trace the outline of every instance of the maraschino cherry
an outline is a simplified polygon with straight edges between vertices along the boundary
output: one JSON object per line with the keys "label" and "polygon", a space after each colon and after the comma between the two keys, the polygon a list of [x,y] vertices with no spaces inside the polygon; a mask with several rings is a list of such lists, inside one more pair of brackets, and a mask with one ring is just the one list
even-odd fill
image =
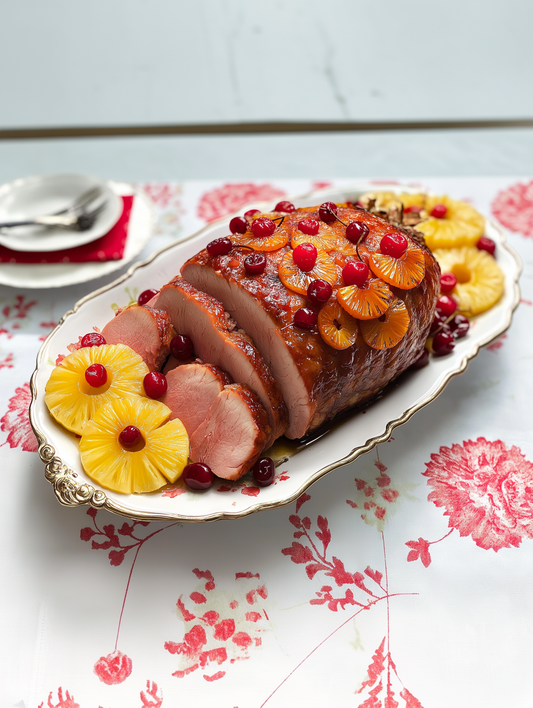
{"label": "maraschino cherry", "polygon": [[406,251],[408,246],[408,242],[406,237],[399,233],[387,233],[382,237],[380,244],[380,250],[382,254],[390,256],[397,259],[401,257]]}
{"label": "maraschino cherry", "polygon": [[436,218],[441,219],[445,217],[448,210],[447,206],[443,204],[436,204],[430,213],[432,217]]}
{"label": "maraschino cherry", "polygon": [[295,247],[292,253],[293,260],[296,266],[303,272],[310,272],[315,266],[318,254],[316,247],[312,244],[308,243],[302,243]]}
{"label": "maraschino cherry", "polygon": [[257,275],[263,273],[266,267],[267,261],[265,255],[262,253],[256,252],[246,257],[244,261],[244,266],[245,270],[248,275]]}
{"label": "maraschino cherry", "polygon": [[252,476],[257,486],[264,487],[271,485],[275,478],[275,466],[273,460],[269,457],[262,457],[254,464]]}
{"label": "maraschino cherry", "polygon": [[238,216],[231,219],[229,226],[230,230],[232,234],[243,234],[247,231],[248,227],[248,221],[243,217]]}
{"label": "maraschino cherry", "polygon": [[190,358],[193,352],[193,343],[190,337],[182,334],[178,334],[171,340],[170,347],[170,351],[173,356],[180,361],[184,361]]}
{"label": "maraschino cherry", "polygon": [[130,448],[133,447],[139,443],[142,437],[141,431],[135,426],[131,425],[132,426],[128,426],[122,430],[119,436],[119,441],[122,446],[126,448]]}
{"label": "maraschino cherry", "polygon": [[446,293],[451,292],[457,283],[457,279],[455,275],[450,272],[442,273],[440,280],[440,288],[442,293]]}
{"label": "maraschino cherry", "polygon": [[140,294],[138,298],[137,302],[139,306],[143,306],[159,293],[159,291],[154,289],[147,289]]}
{"label": "maraschino cherry", "polygon": [[319,208],[319,216],[322,221],[326,223],[332,223],[336,220],[336,216],[338,209],[335,203],[331,202],[324,202]]}
{"label": "maraschino cherry", "polygon": [[294,318],[294,325],[301,329],[309,330],[313,329],[316,325],[318,320],[318,316],[316,312],[312,309],[307,307],[303,307],[298,309],[295,313]]}
{"label": "maraschino cherry", "polygon": [[259,238],[265,238],[271,236],[274,232],[276,228],[276,223],[272,220],[267,217],[259,217],[252,222],[251,227],[252,232],[254,237]]}
{"label": "maraschino cherry", "polygon": [[281,201],[274,207],[274,211],[278,212],[289,213],[293,213],[295,210],[295,205],[288,201]]}
{"label": "maraschino cherry", "polygon": [[369,227],[364,223],[356,221],[349,223],[346,229],[346,238],[351,242],[356,244],[365,239],[369,232]]}
{"label": "maraschino cherry", "polygon": [[307,290],[307,296],[311,303],[319,306],[325,303],[330,298],[333,289],[330,283],[319,279],[316,279],[311,282]]}
{"label": "maraschino cherry", "polygon": [[226,255],[233,249],[233,245],[230,239],[226,237],[215,239],[206,245],[207,251],[210,256],[219,256]]}
{"label": "maraschino cherry", "polygon": [[85,374],[85,378],[87,382],[91,387],[96,388],[102,387],[106,384],[107,380],[107,372],[105,368],[102,364],[96,363],[91,365],[86,369]]}
{"label": "maraschino cherry", "polygon": [[149,372],[144,378],[143,383],[145,392],[148,397],[156,400],[162,397],[166,393],[168,386],[166,377],[162,372]]}
{"label": "maraschino cherry", "polygon": [[457,310],[457,303],[453,297],[446,295],[444,295],[437,301],[436,308],[437,311],[448,317],[452,316]]}
{"label": "maraschino cherry", "polygon": [[244,213],[244,217],[250,219],[251,219],[257,214],[261,213],[260,210],[256,209],[250,209]]}
{"label": "maraschino cherry", "polygon": [[479,250],[483,250],[487,252],[491,255],[494,256],[496,245],[494,241],[486,236],[482,236],[478,241],[476,245]]}
{"label": "maraschino cherry", "polygon": [[80,342],[80,347],[84,348],[96,346],[101,346],[106,344],[106,341],[102,334],[96,332],[92,332],[83,336]]}
{"label": "maraschino cherry", "polygon": [[369,272],[369,268],[367,264],[360,261],[349,261],[344,267],[342,271],[342,275],[344,283],[347,286],[355,285],[361,289],[363,287],[368,278]]}
{"label": "maraschino cherry", "polygon": [[433,339],[432,346],[433,352],[435,356],[443,356],[448,354],[452,352],[454,348],[454,337],[452,333],[444,331],[440,331],[435,335]]}
{"label": "maraschino cherry", "polygon": [[466,316],[459,314],[457,314],[450,322],[449,324],[454,336],[456,339],[464,337],[468,333],[470,326],[470,322]]}
{"label": "maraschino cherry", "polygon": [[307,218],[302,220],[298,223],[298,229],[303,233],[307,235],[317,235],[319,231],[320,225],[319,221],[311,218]]}
{"label": "maraschino cherry", "polygon": [[214,475],[209,466],[203,463],[191,463],[186,466],[183,471],[183,480],[188,487],[193,490],[205,490],[212,486],[214,479]]}

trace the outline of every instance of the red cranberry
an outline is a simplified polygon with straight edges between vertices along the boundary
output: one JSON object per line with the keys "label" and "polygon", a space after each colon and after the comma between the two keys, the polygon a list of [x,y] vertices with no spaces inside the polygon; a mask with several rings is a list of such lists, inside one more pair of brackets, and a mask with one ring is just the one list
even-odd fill
{"label": "red cranberry", "polygon": [[205,490],[212,486],[214,479],[214,475],[210,468],[206,464],[200,463],[191,463],[186,466],[183,471],[183,480],[188,487],[193,490]]}
{"label": "red cranberry", "polygon": [[254,275],[261,274],[265,270],[267,262],[265,255],[262,253],[254,252],[256,253],[251,254],[245,258],[244,263],[245,270],[248,275]]}
{"label": "red cranberry", "polygon": [[449,272],[450,273],[442,273],[440,281],[440,288],[442,293],[446,293],[451,292],[457,283],[457,278],[453,273]]}
{"label": "red cranberry", "polygon": [[142,437],[142,433],[137,427],[132,425],[127,427],[123,429],[119,436],[119,441],[122,446],[128,448],[134,447],[140,441]]}
{"label": "red cranberry", "polygon": [[94,388],[98,388],[105,385],[107,381],[107,372],[105,368],[102,364],[95,363],[91,365],[86,369],[85,374],[85,378],[87,382],[90,386]]}
{"label": "red cranberry", "polygon": [[261,213],[260,210],[256,209],[252,209],[250,210],[249,210],[244,213],[244,217],[247,218],[251,219],[252,218],[257,214]]}
{"label": "red cranberry", "polygon": [[428,364],[429,360],[429,349],[424,348],[419,356],[411,366],[412,368],[417,370],[423,368]]}
{"label": "red cranberry", "polygon": [[440,329],[445,323],[447,319],[446,315],[440,312],[436,312],[432,323],[430,329],[431,333],[435,332]]}
{"label": "red cranberry", "polygon": [[156,295],[157,295],[159,291],[154,289],[147,289],[140,294],[138,298],[137,302],[139,306],[144,306],[148,302]]}
{"label": "red cranberry", "polygon": [[218,256],[227,255],[232,249],[233,245],[230,239],[226,237],[218,238],[208,243],[207,247],[207,251],[210,256]]}
{"label": "red cranberry", "polygon": [[488,237],[482,236],[476,244],[478,249],[481,250],[487,251],[490,255],[494,256],[496,245],[494,241]]}
{"label": "red cranberry", "polygon": [[187,360],[192,356],[193,350],[193,344],[191,339],[186,335],[178,334],[171,340],[170,347],[170,352],[175,358],[181,361]]}
{"label": "red cranberry", "polygon": [[349,223],[346,229],[346,237],[350,242],[354,243],[358,243],[366,238],[369,232],[369,227],[364,223],[355,221],[350,223]]}
{"label": "red cranberry", "polygon": [[231,219],[229,226],[230,230],[232,234],[243,234],[247,231],[248,227],[248,221],[243,217],[238,216]]}
{"label": "red cranberry", "polygon": [[408,243],[406,237],[399,233],[388,233],[381,239],[380,248],[382,254],[390,256],[394,258],[399,258],[404,254],[407,249]]}
{"label": "red cranberry", "polygon": [[89,347],[105,345],[106,341],[104,337],[100,333],[92,332],[83,336],[80,343],[81,348],[85,348]]}
{"label": "red cranberry", "polygon": [[319,221],[311,218],[307,218],[302,220],[298,223],[298,229],[303,233],[307,235],[317,235],[319,231],[320,225]]}
{"label": "red cranberry", "polygon": [[319,216],[322,221],[326,223],[332,223],[336,220],[336,216],[338,208],[335,203],[331,202],[324,202],[319,208]]}
{"label": "red cranberry", "polygon": [[363,287],[368,278],[369,273],[369,269],[368,265],[360,261],[350,261],[343,267],[342,274],[343,280],[346,286],[355,285],[360,288]]}
{"label": "red cranberry", "polygon": [[453,297],[447,295],[443,295],[437,302],[436,307],[437,310],[447,317],[449,317],[455,313],[457,309],[457,303]]}
{"label": "red cranberry", "polygon": [[317,313],[313,309],[305,307],[302,307],[295,312],[294,319],[294,325],[299,328],[309,330],[313,329],[317,323],[318,317]]}
{"label": "red cranberry", "polygon": [[418,213],[418,214],[422,211],[422,207],[414,205],[411,205],[404,208],[404,213]]}
{"label": "red cranberry", "polygon": [[300,270],[304,272],[310,272],[314,267],[316,263],[318,253],[316,248],[313,244],[307,243],[302,243],[295,247],[292,253],[293,261]]}
{"label": "red cranberry", "polygon": [[251,227],[252,232],[255,238],[263,238],[271,236],[274,232],[276,228],[276,223],[267,217],[259,217],[252,222]]}
{"label": "red cranberry", "polygon": [[331,284],[322,280],[318,279],[311,282],[307,290],[307,297],[314,305],[323,305],[330,297],[333,291]]}
{"label": "red cranberry", "polygon": [[149,372],[144,378],[143,383],[145,392],[147,396],[153,399],[159,399],[167,392],[167,381],[165,375],[159,372]]}
{"label": "red cranberry", "polygon": [[278,212],[289,213],[293,213],[295,210],[295,205],[288,201],[281,201],[275,206],[274,211]]}
{"label": "red cranberry", "polygon": [[440,331],[434,336],[432,345],[434,356],[443,356],[451,353],[454,348],[454,337],[452,333],[444,331]]}
{"label": "red cranberry", "polygon": [[256,462],[253,468],[253,478],[256,484],[261,487],[265,487],[271,485],[275,478],[275,466],[273,460],[269,457],[263,457]]}
{"label": "red cranberry", "polygon": [[468,318],[464,315],[458,314],[451,320],[449,324],[455,338],[461,338],[465,336],[469,330],[470,326],[470,322]]}
{"label": "red cranberry", "polygon": [[442,204],[436,204],[432,210],[431,212],[431,216],[441,219],[445,217],[448,209],[446,205]]}

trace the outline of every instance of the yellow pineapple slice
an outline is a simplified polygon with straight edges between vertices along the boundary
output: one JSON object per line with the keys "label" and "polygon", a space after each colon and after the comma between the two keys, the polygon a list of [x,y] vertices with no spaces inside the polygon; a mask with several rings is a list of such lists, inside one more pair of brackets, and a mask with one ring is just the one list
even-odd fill
{"label": "yellow pineapple slice", "polygon": [[[143,392],[143,380],[149,369],[140,356],[125,344],[117,344],[81,348],[64,358],[62,363],[53,370],[45,389],[45,402],[52,416],[68,430],[77,434],[81,434],[85,425],[100,407],[113,399],[128,396],[141,396]],[[92,364],[102,364],[107,372],[107,381],[102,387],[94,388],[85,380],[85,372]]]}
{"label": "yellow pineapple slice", "polygon": [[371,254],[369,260],[369,264],[374,274],[389,284],[404,290],[412,289],[418,286],[424,278],[425,272],[425,261],[424,252],[412,242],[408,240],[407,251],[399,258],[397,258],[377,252]]}
{"label": "yellow pineapple slice", "polygon": [[326,343],[335,349],[342,350],[352,346],[356,341],[358,333],[358,329],[357,320],[348,315],[346,311],[335,301],[329,301],[320,311],[318,317],[318,326],[321,337]]}
{"label": "yellow pineapple slice", "polygon": [[[289,241],[289,232],[285,225],[286,223],[286,216],[281,216],[276,212],[269,213],[259,213],[253,216],[248,229],[244,234],[238,233],[231,234],[231,240],[234,245],[251,247],[254,250],[269,252],[278,250],[286,245]],[[271,235],[256,236],[252,231],[252,226],[254,221],[260,218],[266,218],[275,222],[276,228]]]}
{"label": "yellow pineapple slice", "polygon": [[[90,477],[103,487],[125,494],[151,492],[177,480],[188,461],[189,445],[188,435],[181,421],[177,419],[167,422],[172,411],[162,403],[147,398],[129,397],[110,401],[99,409],[90,421],[85,425],[79,446],[83,468]],[[122,446],[119,437],[122,431],[129,426],[134,426],[140,431],[142,438],[134,448],[128,449]]]}
{"label": "yellow pineapple slice", "polygon": [[368,320],[376,318],[384,314],[388,308],[392,298],[392,294],[387,284],[378,278],[368,278],[363,287],[359,287],[355,285],[346,286],[341,288],[337,291],[337,299],[344,310],[353,317],[359,320]]}
{"label": "yellow pineapple slice", "polygon": [[426,201],[427,195],[423,193],[417,193],[413,194],[407,193],[382,192],[377,191],[373,192],[368,192],[362,195],[358,200],[365,208],[369,205],[370,201],[375,200],[375,209],[382,211],[387,211],[398,202],[402,203],[404,207],[410,207],[414,206],[424,209]]}
{"label": "yellow pineapple slice", "polygon": [[504,275],[493,256],[486,252],[471,246],[462,248],[448,249],[438,249],[433,253],[443,272],[451,272],[457,277],[457,283],[452,292],[448,293],[458,302],[459,311],[474,315],[482,313],[498,302],[504,291]]}
{"label": "yellow pineapple slice", "polygon": [[[426,210],[429,217],[417,225],[416,229],[424,234],[427,245],[432,251],[439,248],[452,248],[466,246],[474,246],[483,234],[485,223],[483,216],[470,205],[464,202],[454,200],[447,196],[428,197],[426,201]],[[438,204],[446,207],[446,214],[441,218],[432,217],[431,213]]]}
{"label": "yellow pineapple slice", "polygon": [[408,330],[410,319],[407,309],[403,301],[395,298],[388,309],[385,314],[377,319],[362,321],[360,325],[362,336],[367,345],[375,349],[381,350],[392,348],[402,340]]}
{"label": "yellow pineapple slice", "polygon": [[318,279],[328,282],[333,286],[337,280],[338,274],[337,267],[334,262],[327,253],[318,250],[315,264],[312,270],[306,272],[301,270],[296,264],[293,259],[293,252],[289,251],[285,253],[279,264],[278,272],[280,279],[287,288],[302,295],[307,295],[307,289],[312,281]]}

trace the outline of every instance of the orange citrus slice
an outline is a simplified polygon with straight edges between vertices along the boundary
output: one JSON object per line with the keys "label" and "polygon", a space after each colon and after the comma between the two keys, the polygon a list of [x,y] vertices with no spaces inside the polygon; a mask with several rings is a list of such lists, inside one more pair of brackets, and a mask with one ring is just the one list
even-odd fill
{"label": "orange citrus slice", "polygon": [[318,316],[318,326],[321,337],[328,345],[338,350],[343,350],[355,344],[358,333],[358,328],[357,321],[348,315],[342,307],[336,301],[331,301],[321,309]]}
{"label": "orange citrus slice", "polygon": [[392,295],[391,291],[386,283],[377,278],[369,278],[361,289],[356,285],[347,286],[340,288],[337,292],[337,299],[344,310],[353,317],[360,320],[368,320],[376,318],[382,315],[387,311]]}
{"label": "orange citrus slice", "polygon": [[369,260],[369,265],[374,274],[389,284],[404,290],[408,290],[417,287],[423,280],[425,273],[425,261],[424,252],[408,239],[408,244],[407,249],[401,257],[397,258],[377,252],[372,253]]}
{"label": "orange citrus slice", "polygon": [[298,224],[293,224],[291,231],[291,246],[294,248],[302,243],[310,243],[316,247],[320,251],[328,252],[336,248],[338,239],[338,229],[334,228],[334,224],[330,225],[320,221],[319,231],[316,235],[304,233],[298,229]]}
{"label": "orange citrus slice", "polygon": [[338,275],[337,268],[333,260],[329,257],[327,253],[318,250],[316,262],[312,270],[307,272],[302,271],[294,262],[292,251],[285,253],[279,264],[279,275],[280,279],[287,288],[302,295],[307,295],[307,289],[312,281],[318,279],[323,280],[334,286]]}
{"label": "orange citrus slice", "polygon": [[234,245],[241,246],[246,246],[259,251],[271,252],[278,250],[286,245],[289,241],[289,232],[285,225],[287,221],[276,212],[263,214],[259,213],[255,215],[250,223],[251,224],[255,219],[265,217],[274,221],[276,225],[276,229],[270,236],[256,237],[252,232],[250,227],[244,234],[236,233],[231,235],[230,239]]}
{"label": "orange citrus slice", "polygon": [[401,341],[405,335],[409,327],[410,319],[406,306],[402,300],[395,298],[384,315],[377,319],[369,320],[360,323],[361,333],[366,344],[375,349],[383,350],[393,347]]}

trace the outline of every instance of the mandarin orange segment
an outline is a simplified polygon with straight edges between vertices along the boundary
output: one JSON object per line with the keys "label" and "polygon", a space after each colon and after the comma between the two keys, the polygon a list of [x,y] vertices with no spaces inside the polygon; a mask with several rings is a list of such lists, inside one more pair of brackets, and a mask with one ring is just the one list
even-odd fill
{"label": "mandarin orange segment", "polygon": [[294,263],[292,251],[289,251],[284,255],[279,264],[279,275],[280,279],[287,288],[302,295],[307,295],[307,289],[312,281],[319,279],[334,285],[337,279],[338,273],[337,268],[333,260],[324,252],[318,250],[316,262],[312,270],[308,272],[304,272]]}
{"label": "mandarin orange segment", "polygon": [[374,274],[389,284],[404,290],[408,290],[417,287],[423,280],[425,273],[425,261],[424,252],[409,240],[406,252],[399,258],[382,254],[378,252],[371,254],[369,264]]}
{"label": "mandarin orange segment", "polygon": [[392,294],[387,284],[378,278],[369,278],[365,283],[364,287],[360,288],[356,285],[347,286],[340,288],[337,292],[337,300],[345,311],[353,317],[359,320],[368,320],[376,318],[384,314],[387,310],[392,297]]}
{"label": "mandarin orange segment", "polygon": [[328,345],[338,350],[343,350],[355,344],[358,333],[358,329],[357,320],[347,314],[343,308],[335,301],[331,301],[320,310],[318,317],[318,326],[321,337]]}
{"label": "mandarin orange segment", "polygon": [[291,246],[294,248],[302,243],[310,243],[316,247],[320,251],[329,252],[337,247],[338,235],[338,230],[327,224],[321,222],[318,234],[314,235],[304,233],[298,229],[297,225],[293,226],[291,234]]}
{"label": "mandarin orange segment", "polygon": [[[286,245],[289,241],[289,232],[286,226],[286,215],[281,216],[275,211],[270,213],[259,213],[255,214],[249,225],[248,229],[244,234],[238,233],[232,234],[230,238],[233,244],[239,246],[246,246],[259,251],[271,252],[278,250]],[[253,234],[250,227],[254,219],[265,217],[274,221],[276,225],[276,229],[271,236],[257,237]]]}
{"label": "mandarin orange segment", "polygon": [[377,319],[369,320],[360,323],[361,333],[366,344],[372,348],[382,350],[392,348],[402,340],[408,330],[410,319],[407,309],[404,303],[401,299],[394,299],[389,308],[383,316]]}

